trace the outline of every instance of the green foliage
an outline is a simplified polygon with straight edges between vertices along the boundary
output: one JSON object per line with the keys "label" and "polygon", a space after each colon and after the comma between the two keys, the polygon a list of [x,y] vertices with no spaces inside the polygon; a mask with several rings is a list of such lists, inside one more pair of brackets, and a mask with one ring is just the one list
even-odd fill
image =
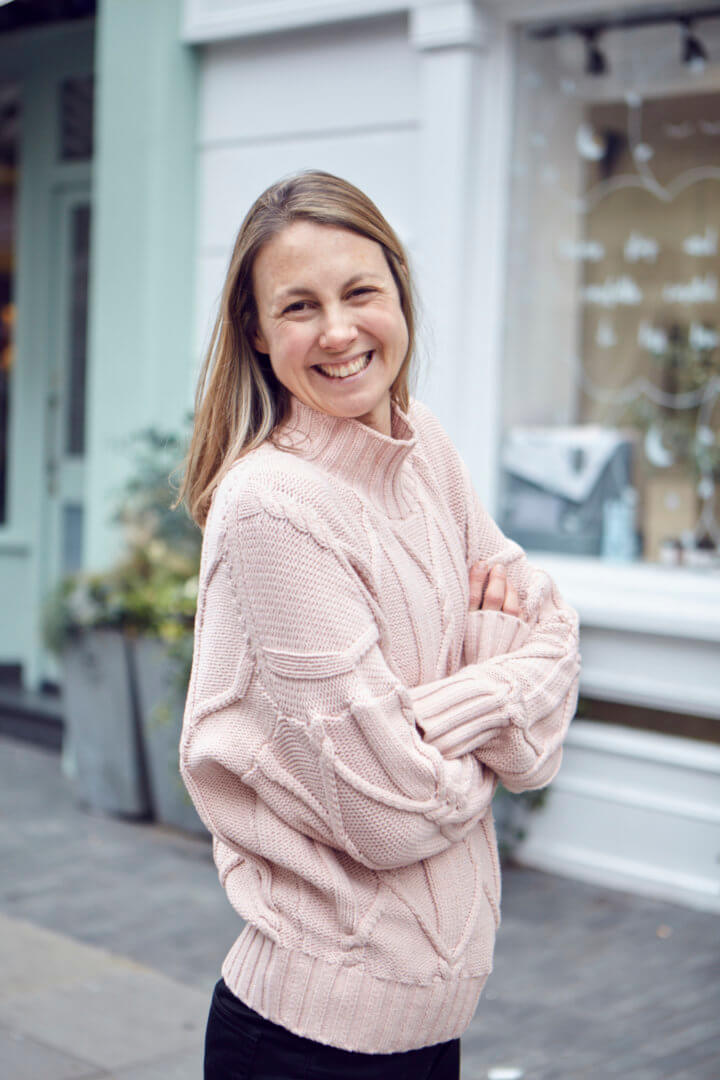
{"label": "green foliage", "polygon": [[201,533],[183,509],[174,509],[171,475],[183,457],[184,440],[177,436],[150,429],[136,434],[131,444],[135,457],[135,467],[119,495],[114,519],[124,532],[125,544],[123,555],[116,565],[104,572],[75,574],[65,578],[47,600],[44,612],[44,637],[48,648],[57,653],[61,652],[69,638],[91,628],[114,627],[133,634],[150,634],[168,642],[182,654],[183,670],[189,669],[187,657],[197,599]]}
{"label": "green foliage", "polygon": [[186,440],[178,435],[150,428],[136,433],[130,444],[134,454],[134,470],[119,493],[118,506],[113,519],[123,528],[130,551],[143,550],[154,544],[156,551],[171,551],[177,557],[198,562],[201,543],[201,533],[185,510],[173,506],[176,490],[173,479],[185,454]]}

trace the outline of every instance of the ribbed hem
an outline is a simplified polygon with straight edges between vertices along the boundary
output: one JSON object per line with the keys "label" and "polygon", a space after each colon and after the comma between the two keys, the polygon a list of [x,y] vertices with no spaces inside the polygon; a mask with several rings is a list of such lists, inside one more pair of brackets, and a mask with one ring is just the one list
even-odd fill
{"label": "ribbed hem", "polygon": [[519,618],[501,611],[485,610],[469,612],[466,621],[464,648],[464,659],[466,664],[474,664],[521,648],[530,636],[530,627]]}
{"label": "ribbed hem", "polygon": [[298,1035],[347,1050],[369,1053],[393,1053],[435,1044],[461,1036],[470,1023],[487,976],[452,980],[438,980],[429,985],[410,985],[379,979],[366,973],[359,965],[350,966],[335,964],[277,945],[261,932],[248,924],[226,957],[221,973],[230,990],[256,1012]]}

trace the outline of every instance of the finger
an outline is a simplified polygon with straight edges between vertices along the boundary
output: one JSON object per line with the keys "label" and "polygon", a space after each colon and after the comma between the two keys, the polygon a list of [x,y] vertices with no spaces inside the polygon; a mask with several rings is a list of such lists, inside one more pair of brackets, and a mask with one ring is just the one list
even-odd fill
{"label": "finger", "polygon": [[488,571],[487,567],[481,562],[477,562],[470,568],[469,579],[469,611],[478,610],[481,606],[484,588],[487,579]]}
{"label": "finger", "polygon": [[520,617],[520,607],[519,596],[513,585],[508,582],[506,588],[505,599],[502,607],[502,611],[512,616]]}
{"label": "finger", "polygon": [[485,590],[482,606],[482,610],[494,610],[501,611],[505,600],[506,588],[506,572],[504,566],[498,564],[493,566],[490,572]]}

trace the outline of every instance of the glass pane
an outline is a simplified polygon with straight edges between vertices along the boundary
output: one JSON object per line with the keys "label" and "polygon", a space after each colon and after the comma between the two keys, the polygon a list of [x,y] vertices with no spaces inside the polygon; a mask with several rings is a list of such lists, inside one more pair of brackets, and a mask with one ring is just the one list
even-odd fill
{"label": "glass pane", "polygon": [[81,570],[83,566],[83,537],[84,511],[81,505],[67,504],[62,507],[62,574],[70,574]]}
{"label": "glass pane", "polygon": [[[568,30],[540,39],[527,35],[520,41],[515,113],[505,346],[502,520],[506,531],[526,547],[626,561],[637,559],[701,566],[720,565],[720,531],[717,494],[720,481],[720,363],[718,301],[720,271],[720,93],[684,60],[678,24],[663,23],[649,27],[608,29],[597,41],[603,56],[593,59],[581,36]],[[699,23],[708,53],[717,55],[720,20]]]}
{"label": "glass pane", "polygon": [[72,212],[71,231],[70,302],[70,333],[68,363],[67,429],[66,448],[68,454],[83,455],[85,446],[85,388],[86,376],[90,221],[90,206],[85,204],[75,207]]}
{"label": "glass pane", "polygon": [[14,355],[14,330],[15,314],[13,278],[15,263],[15,229],[16,195],[18,183],[18,155],[20,111],[16,87],[0,85],[0,524],[6,523],[8,510],[9,434],[10,389]]}
{"label": "glass pane", "polygon": [[62,82],[60,92],[60,157],[62,161],[89,161],[93,154],[93,123],[94,81],[92,76],[68,78]]}

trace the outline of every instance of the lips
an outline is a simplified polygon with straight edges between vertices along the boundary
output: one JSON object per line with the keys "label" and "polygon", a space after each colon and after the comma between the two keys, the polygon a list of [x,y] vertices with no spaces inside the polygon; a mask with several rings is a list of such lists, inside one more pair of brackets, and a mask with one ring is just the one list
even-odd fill
{"label": "lips", "polygon": [[339,362],[332,364],[321,364],[315,365],[315,369],[328,378],[339,380],[347,378],[360,373],[368,366],[372,359],[374,350],[369,350],[361,355],[343,362]]}

